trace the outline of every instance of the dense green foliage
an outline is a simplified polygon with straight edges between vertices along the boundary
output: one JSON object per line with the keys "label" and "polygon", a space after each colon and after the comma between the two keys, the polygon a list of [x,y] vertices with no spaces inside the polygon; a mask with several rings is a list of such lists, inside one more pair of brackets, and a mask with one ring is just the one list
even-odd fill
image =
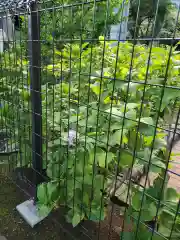
{"label": "dense green foliage", "polygon": [[[66,218],[75,226],[81,219],[86,218],[93,220],[104,219],[106,211],[107,198],[103,193],[107,194],[108,182],[112,182],[111,176],[116,173],[114,169],[118,164],[118,172],[122,172],[126,169],[139,165],[146,165],[150,162],[149,171],[157,174],[157,178],[152,187],[148,188],[144,198],[142,220],[149,221],[154,219],[158,207],[157,202],[160,198],[162,202],[160,216],[160,220],[164,211],[163,198],[157,194],[166,175],[165,170],[168,166],[168,152],[167,144],[164,138],[166,134],[160,129],[165,123],[169,122],[175,100],[180,96],[180,91],[175,88],[164,88],[164,83],[168,86],[179,86],[179,66],[178,57],[174,52],[170,58],[168,73],[167,69],[170,48],[153,47],[151,54],[151,59],[148,66],[149,48],[139,45],[135,46],[130,76],[129,68],[131,61],[133,45],[126,43],[122,43],[118,47],[111,47],[110,43],[101,42],[98,46],[82,51],[82,46],[76,45],[67,46],[62,52],[56,52],[57,58],[55,65],[49,65],[47,70],[52,71],[57,79],[63,72],[63,81],[52,88],[52,94],[48,95],[49,109],[52,109],[52,101],[53,91],[55,96],[54,100],[55,114],[50,110],[49,115],[53,116],[55,123],[53,127],[53,136],[57,136],[49,145],[49,151],[53,153],[49,158],[47,172],[52,181],[47,184],[47,191],[44,183],[39,188],[39,198],[44,210],[45,206],[51,209],[56,204],[67,204],[70,209]],[[141,198],[136,196],[142,194],[142,188],[131,183],[130,188],[132,198],[132,207],[127,210],[134,209],[137,216],[139,210],[136,206],[141,204]],[[174,207],[168,214],[175,216],[178,198],[175,190],[167,189]],[[69,146],[69,138],[74,134],[74,144]],[[68,55],[72,60],[70,69]],[[160,231],[165,228],[162,221]],[[59,123],[62,127],[59,133]],[[101,50],[105,47],[104,54]],[[48,195],[46,199],[43,194]],[[130,77],[131,82],[127,83]],[[51,136],[50,131],[47,136]]]}
{"label": "dense green foliage", "polygon": [[[102,36],[99,44],[91,48],[87,48],[82,51],[86,44],[82,46],[78,44],[68,45],[62,50],[55,50],[55,58],[54,65],[49,65],[42,70],[46,76],[60,81],[55,85],[48,83],[42,86],[43,124],[43,137],[47,140],[43,141],[43,160],[50,182],[39,185],[38,192],[39,206],[40,212],[49,212],[55,207],[62,205],[68,206],[67,220],[75,226],[83,219],[90,219],[94,221],[104,220],[107,211],[109,185],[113,187],[113,176],[117,171],[124,174],[126,170],[135,168],[139,166],[149,166],[149,171],[157,174],[153,186],[145,189],[131,181],[128,199],[131,203],[127,212],[134,217],[138,217],[139,211],[143,208],[140,219],[144,221],[154,220],[157,208],[161,208],[158,214],[159,232],[168,237],[167,223],[171,230],[172,219],[175,215],[177,206],[178,196],[174,189],[160,188],[166,175],[165,169],[168,168],[168,152],[167,143],[164,138],[166,134],[161,129],[166,123],[170,124],[174,102],[180,95],[180,91],[176,88],[163,87],[165,85],[179,87],[179,58],[174,51],[169,59],[170,48],[152,47],[150,61],[148,61],[150,48],[142,45],[134,46],[128,42],[112,47],[110,41],[104,44]],[[1,124],[11,132],[11,143],[20,148],[22,152],[22,161],[18,164],[29,165],[31,158],[31,119],[29,90],[24,88],[24,84],[28,85],[27,61],[14,61],[15,54],[13,52],[0,57],[7,63],[3,68],[1,79],[1,97],[2,101],[1,116]],[[141,231],[151,234],[147,229],[140,225]],[[177,221],[177,228],[174,236],[178,236],[179,226]],[[164,213],[169,220],[163,223]],[[160,189],[164,189],[164,194],[160,196]],[[141,206],[142,194],[144,199]],[[167,71],[168,61],[170,66]],[[162,203],[158,206],[158,200]]]}
{"label": "dense green foliage", "polygon": [[[168,238],[175,218],[173,239],[179,239],[180,233],[180,221],[178,216],[175,220],[179,197],[175,190],[167,187],[168,181],[167,169],[169,169],[169,146],[165,138],[167,134],[163,130],[164,125],[171,125],[173,117],[173,108],[175,104],[179,106],[178,99],[180,95],[179,68],[179,55],[168,47],[155,47],[151,48],[144,45],[138,45],[134,46],[128,42],[113,46],[111,41],[104,42],[103,36],[93,45],[83,40],[93,38],[98,40],[99,35],[108,33],[110,25],[119,21],[120,11],[115,17],[112,11],[119,1],[110,1],[110,10],[106,19],[106,2],[86,5],[82,4],[72,8],[61,8],[57,11],[42,11],[41,33],[42,43],[42,79],[43,157],[43,164],[49,178],[48,182],[38,186],[38,205],[40,213],[48,213],[55,208],[61,206],[66,206],[68,209],[66,219],[75,226],[82,220],[89,219],[93,221],[104,220],[107,215],[107,209],[110,195],[115,194],[114,185],[114,178],[116,174],[123,176],[125,183],[126,200],[129,205],[125,214],[125,221],[133,224],[133,233],[129,233],[126,239],[134,239],[138,236],[142,240],[151,239],[152,230],[142,224],[156,219],[156,230],[160,235],[154,233],[153,240],[162,239],[161,234]],[[10,138],[8,152],[18,148],[21,152],[18,157],[18,165],[25,166],[31,164],[32,146],[31,138],[32,130],[31,115],[30,88],[28,62],[24,48],[24,43],[22,42],[23,49],[18,47],[1,55],[0,93],[1,97],[1,129],[8,131]],[[139,167],[147,169],[156,176],[151,186],[143,186],[138,182],[134,182],[127,173],[135,170]],[[153,9],[151,8],[148,13],[151,17]],[[72,4],[71,0],[62,3]],[[96,25],[92,20],[94,15]],[[108,27],[104,33],[104,26]],[[58,4],[63,2],[55,0]],[[68,42],[73,39],[73,43]],[[80,1],[72,1],[76,3]]]}
{"label": "dense green foliage", "polygon": [[[50,55],[49,49],[52,49],[51,54],[52,54],[54,44],[57,49],[61,49],[65,44],[75,40],[87,41],[91,43],[96,43],[100,35],[109,35],[111,25],[114,24],[120,23],[121,19],[122,8],[120,7],[123,1],[124,0],[98,1],[89,1],[88,4],[83,0],[53,0],[41,5],[42,10],[41,15],[41,39],[46,43],[43,47],[44,53],[45,51],[45,56]],[[116,12],[114,12],[114,9],[118,7],[120,9]],[[53,9],[49,11],[44,9]]]}

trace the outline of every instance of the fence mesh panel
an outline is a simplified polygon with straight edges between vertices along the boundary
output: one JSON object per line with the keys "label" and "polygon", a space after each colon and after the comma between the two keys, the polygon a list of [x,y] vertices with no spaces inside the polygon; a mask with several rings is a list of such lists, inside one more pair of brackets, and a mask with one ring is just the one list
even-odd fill
{"label": "fence mesh panel", "polygon": [[180,190],[179,146],[180,132],[179,126],[180,68],[179,42],[180,20],[178,3],[172,6],[172,1],[160,0],[95,0],[91,1],[79,0],[5,1],[0,4],[0,114],[0,176],[9,178],[34,200],[40,215],[52,213],[48,218],[57,223],[71,238],[153,240],[170,239],[175,240],[180,238],[179,194]]}

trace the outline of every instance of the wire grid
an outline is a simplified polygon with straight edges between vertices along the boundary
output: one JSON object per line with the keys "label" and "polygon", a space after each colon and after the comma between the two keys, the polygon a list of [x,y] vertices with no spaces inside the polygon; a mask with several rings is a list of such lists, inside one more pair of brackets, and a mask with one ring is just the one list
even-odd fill
{"label": "wire grid", "polygon": [[[147,196],[146,187],[151,166],[160,167],[151,161],[153,151],[155,147],[157,132],[167,132],[171,137],[169,148],[168,164],[170,161],[170,155],[175,138],[179,139],[178,125],[179,121],[179,107],[174,107],[174,120],[171,129],[160,121],[162,103],[164,94],[167,89],[172,89],[177,92],[179,88],[178,84],[171,85],[168,81],[169,71],[173,49],[173,40],[179,40],[176,34],[176,26],[174,26],[172,36],[168,38],[162,38],[154,37],[159,1],[157,1],[156,11],[150,37],[142,38],[137,36],[135,28],[134,35],[124,43],[115,39],[109,40],[109,24],[111,1],[94,1],[68,1],[64,5],[62,1],[47,1],[39,2],[40,28],[41,37],[39,41],[41,45],[41,66],[32,66],[29,59],[33,53],[28,51],[28,44],[32,42],[28,37],[28,13],[21,13],[24,23],[21,29],[19,40],[15,35],[13,40],[8,40],[9,48],[1,56],[2,87],[6,89],[1,101],[1,106],[6,106],[1,113],[1,128],[8,134],[9,144],[3,151],[18,152],[15,164],[18,168],[25,183],[25,192],[28,188],[28,185],[36,187],[36,182],[22,171],[22,166],[34,171],[28,170],[30,176],[35,171],[41,176],[41,180],[49,181],[49,177],[55,179],[54,175],[63,171],[72,178],[70,190],[68,184],[69,178],[64,180],[65,196],[65,205],[69,205],[68,198],[69,191],[73,193],[71,203],[74,215],[76,208],[76,185],[82,184],[82,201],[87,187],[84,183],[88,171],[92,171],[92,190],[97,183],[94,177],[96,177],[95,168],[87,169],[86,162],[86,153],[80,156],[78,151],[85,152],[93,146],[94,152],[92,160],[93,166],[97,160],[98,148],[113,149],[117,151],[117,166],[121,161],[121,154],[128,146],[123,141],[123,133],[118,139],[119,143],[114,145],[110,141],[112,132],[113,118],[122,123],[120,128],[116,128],[122,132],[126,130],[127,123],[134,124],[138,133],[141,126],[140,118],[143,111],[143,105],[146,101],[146,88],[151,87],[161,88],[159,107],[154,123],[148,124],[155,130],[150,151],[150,156],[146,163],[148,170],[145,176],[145,184],[140,186],[143,190],[143,199]],[[33,70],[35,68],[41,68],[41,90],[40,94],[42,98],[42,136],[32,131],[31,114],[38,115],[32,109],[29,93],[35,91],[31,88],[29,69]],[[162,40],[170,40],[171,44],[166,51],[167,60],[163,77],[163,83],[151,83],[148,75],[151,64],[154,44]],[[142,85],[142,95],[139,104],[139,115],[134,119],[126,114],[128,107],[128,98],[124,98],[123,112],[121,116],[114,112],[114,108],[121,100],[116,91],[116,84],[121,86],[126,84],[126,96],[130,94],[132,84]],[[138,156],[136,148],[138,141],[138,134],[136,134],[133,152],[132,165],[127,179],[123,179],[125,172],[120,173],[115,169],[109,176],[115,183],[113,191],[118,197],[117,185],[120,178],[126,187],[126,196],[125,203],[129,205],[129,196],[133,182],[132,171],[138,167],[137,162],[145,161],[143,157]],[[133,78],[133,59],[137,56],[136,47],[137,41],[141,43],[148,42],[148,46],[143,49],[147,49],[147,66],[144,76],[139,79]],[[42,156],[37,156],[42,159],[43,167],[46,171],[45,175],[33,168],[31,161],[34,149],[32,149],[32,134],[42,139]],[[127,67],[128,73],[124,78],[118,73],[120,67],[119,63],[124,49],[128,41],[132,43],[130,53],[131,59]],[[109,109],[108,113],[106,106],[100,107],[104,95],[100,94],[105,82],[109,82],[111,87]],[[107,238],[111,239],[111,230],[117,228],[113,224],[115,206],[112,204],[107,223],[108,234]],[[138,237],[140,225],[146,225],[146,222],[141,221],[141,210],[137,217],[131,216],[136,222],[135,239]],[[179,171],[175,172],[173,168],[169,171],[166,163],[164,176],[169,172],[171,179],[175,176],[179,182]],[[99,127],[105,119],[100,118],[106,116],[106,122],[103,129],[107,134],[106,140],[101,137]],[[97,219],[97,239],[101,238],[101,221]],[[90,238],[94,238],[88,231],[88,226],[81,224],[82,230]],[[169,239],[153,228],[151,240],[154,234],[164,239]],[[142,1],[138,1],[136,21],[137,26]],[[98,12],[104,10],[104,20],[99,25]],[[77,167],[82,167],[81,179],[76,173]],[[98,86],[98,94],[92,95],[92,88]],[[176,215],[170,234],[171,236],[176,219],[179,213],[179,204]],[[125,231],[125,222],[121,227],[121,240]],[[98,39],[96,33],[98,29],[104,38]],[[162,201],[154,198],[159,209]],[[104,162],[106,169],[108,156],[106,151]],[[83,165],[78,166],[79,158],[83,158]],[[93,112],[96,114],[89,120],[89,115]],[[103,206],[103,194],[99,205]],[[176,25],[179,19],[179,12],[177,12]],[[81,204],[81,213],[86,208]],[[113,52],[111,48],[112,42],[116,43],[116,47],[112,46]],[[111,72],[106,74],[107,69],[111,67]],[[103,178],[102,186],[104,190],[105,181]],[[120,199],[125,193],[120,191]],[[112,60],[108,59],[108,51]],[[67,158],[65,162],[61,162],[63,158]],[[96,50],[96,44],[101,47]],[[55,166],[50,173],[50,167]],[[71,167],[75,171],[70,173]],[[87,57],[87,63],[83,62]],[[124,215],[128,211],[126,207]],[[142,198],[141,207],[144,203]],[[158,216],[158,209],[155,218]],[[165,206],[170,209],[169,205]],[[176,104],[178,106],[178,98]]]}

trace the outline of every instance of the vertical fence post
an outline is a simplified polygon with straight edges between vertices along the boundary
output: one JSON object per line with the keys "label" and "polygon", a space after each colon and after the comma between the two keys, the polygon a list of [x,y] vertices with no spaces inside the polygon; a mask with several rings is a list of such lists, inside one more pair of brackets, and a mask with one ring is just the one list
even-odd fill
{"label": "vertical fence post", "polygon": [[[30,50],[29,48],[30,62],[30,71],[31,93],[32,115],[32,164],[34,171],[35,181],[36,187],[39,183],[39,178],[38,176],[42,174],[42,118],[42,113],[41,90],[41,61],[40,38],[40,20],[37,3],[32,3],[31,8],[29,19],[29,30],[30,36],[29,43]],[[35,203],[37,199],[37,193],[36,195],[37,190],[35,188]]]}

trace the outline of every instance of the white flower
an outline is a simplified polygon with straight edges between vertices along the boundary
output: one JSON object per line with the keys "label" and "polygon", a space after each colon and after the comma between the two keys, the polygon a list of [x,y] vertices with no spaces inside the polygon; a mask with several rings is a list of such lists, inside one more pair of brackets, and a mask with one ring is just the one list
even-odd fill
{"label": "white flower", "polygon": [[75,130],[69,130],[68,135],[68,142],[69,146],[70,146],[74,145],[74,141],[76,138],[77,133],[76,132]]}

